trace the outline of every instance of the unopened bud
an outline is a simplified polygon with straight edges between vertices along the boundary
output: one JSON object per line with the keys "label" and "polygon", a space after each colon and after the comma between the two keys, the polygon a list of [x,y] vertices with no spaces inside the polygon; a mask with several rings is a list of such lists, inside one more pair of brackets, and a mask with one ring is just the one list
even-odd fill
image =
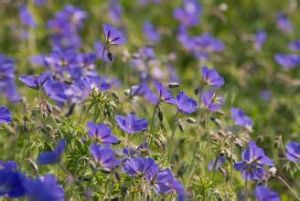
{"label": "unopened bud", "polygon": [[163,121],[163,114],[159,108],[158,110],[158,117],[161,122]]}
{"label": "unopened bud", "polygon": [[180,86],[180,84],[176,82],[170,82],[168,85],[169,88],[171,89],[176,88]]}
{"label": "unopened bud", "polygon": [[187,120],[188,123],[193,124],[197,123],[196,119],[191,117],[190,116]]}

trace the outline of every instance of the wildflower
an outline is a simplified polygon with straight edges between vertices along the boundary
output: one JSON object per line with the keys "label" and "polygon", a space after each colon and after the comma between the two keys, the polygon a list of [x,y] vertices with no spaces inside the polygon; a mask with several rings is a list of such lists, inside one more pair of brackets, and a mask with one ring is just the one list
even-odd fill
{"label": "wildflower", "polygon": [[104,32],[105,36],[105,40],[107,45],[122,45],[126,44],[127,41],[123,35],[118,29],[113,26],[108,24],[104,24],[103,27]]}
{"label": "wildflower", "polygon": [[15,198],[20,197],[25,195],[25,190],[23,184],[22,186],[23,179],[26,177],[19,172],[12,166],[5,164],[0,166],[0,197],[3,196],[11,198]]}
{"label": "wildflower", "polygon": [[58,144],[57,145],[54,150],[44,152],[40,154],[37,160],[38,164],[42,165],[46,165],[50,164],[59,163],[65,150],[66,146],[66,140],[60,140]]}
{"label": "wildflower", "polygon": [[148,125],[148,123],[146,119],[142,119],[138,118],[135,114],[129,114],[125,116],[117,115],[115,118],[115,119],[119,127],[124,131],[130,134],[134,134],[140,132],[141,132],[147,129]]}
{"label": "wildflower", "polygon": [[87,126],[89,129],[89,135],[90,137],[97,138],[101,143],[108,144],[118,144],[120,141],[113,135],[111,130],[107,125],[103,124],[95,124],[92,122],[88,122]]}
{"label": "wildflower", "polygon": [[267,33],[265,31],[259,30],[261,31],[257,31],[255,35],[255,48],[256,50],[260,50],[265,42],[266,42],[267,38]]}
{"label": "wildflower", "polygon": [[279,195],[274,191],[272,191],[268,188],[265,186],[261,185],[257,185],[255,189],[256,200],[259,201],[280,201]]}
{"label": "wildflower", "polygon": [[109,172],[119,165],[119,162],[116,157],[115,153],[111,148],[97,144],[92,144],[90,147],[90,152],[92,155],[95,161],[100,164],[100,165],[103,169],[104,170]]}
{"label": "wildflower", "polygon": [[167,169],[160,170],[158,174],[157,174],[154,182],[155,186],[155,191],[160,194],[167,194],[171,193],[176,192],[178,196],[178,200],[181,201],[185,200],[185,191],[183,186],[180,181],[175,178],[172,172],[169,168],[165,168]]}
{"label": "wildflower", "polygon": [[163,102],[170,104],[172,104],[176,105],[177,103],[177,101],[168,90],[168,89],[163,86],[160,82],[156,81],[154,81],[154,84],[156,89],[159,94],[160,100]]}
{"label": "wildflower", "polygon": [[263,179],[266,173],[265,169],[264,168],[265,165],[270,166],[274,166],[274,162],[268,157],[265,154],[264,150],[261,148],[257,147],[257,146],[254,141],[250,141],[248,147],[243,151],[242,156],[242,161],[238,162],[234,164],[235,169],[241,172],[243,176],[244,179],[249,180],[259,180]]}
{"label": "wildflower", "polygon": [[9,123],[12,122],[12,119],[10,111],[8,110],[9,109],[3,106],[0,106],[0,125],[5,123]]}
{"label": "wildflower", "polygon": [[140,157],[136,158],[132,158],[126,161],[123,168],[123,171],[130,176],[139,177],[143,177],[148,181],[152,178],[158,173],[159,169],[159,168],[155,161],[151,158],[143,158]]}
{"label": "wildflower", "polygon": [[247,129],[248,129],[252,130],[251,129],[253,125],[253,121],[249,117],[245,115],[244,111],[239,108],[237,108],[233,107],[232,109],[231,107],[231,117],[234,121],[236,125],[243,127]]}
{"label": "wildflower", "polygon": [[37,201],[63,201],[64,199],[64,192],[63,188],[59,185],[55,176],[50,174],[43,176],[34,179],[28,178],[24,179],[23,185],[26,190],[26,194],[30,200]]}
{"label": "wildflower", "polygon": [[183,25],[190,26],[194,26],[198,25],[200,16],[202,12],[202,8],[200,4],[199,4],[197,0],[184,0],[184,4],[182,8],[177,8],[174,12],[173,14],[176,19],[180,21]]}
{"label": "wildflower", "polygon": [[202,70],[202,76],[205,82],[210,86],[217,88],[219,88],[224,85],[224,78],[221,76],[219,74],[215,69],[209,69],[205,66],[206,67],[202,67],[201,72]]}
{"label": "wildflower", "polygon": [[36,27],[36,22],[32,15],[26,6],[22,5],[24,6],[21,6],[19,11],[20,17],[21,22],[25,25],[29,26],[30,27],[34,27],[32,28]]}
{"label": "wildflower", "polygon": [[214,112],[219,111],[224,103],[224,98],[220,96],[219,96],[212,90],[207,90],[209,91],[204,91],[201,96],[201,99],[204,105],[210,112]]}
{"label": "wildflower", "polygon": [[277,26],[280,30],[281,28],[281,31],[285,33],[289,33],[293,31],[293,27],[286,14],[282,13],[278,13],[277,16]]}
{"label": "wildflower", "polygon": [[285,154],[287,158],[291,161],[295,162],[296,163],[300,163],[300,143],[299,143],[295,141],[293,141],[289,142],[286,146],[286,154]]}
{"label": "wildflower", "polygon": [[275,61],[285,69],[290,69],[295,68],[295,67],[300,65],[300,57],[299,55],[291,54],[276,54],[275,57]]}
{"label": "wildflower", "polygon": [[148,40],[155,43],[160,41],[160,35],[159,33],[151,22],[148,21],[144,23],[143,30],[144,34]]}
{"label": "wildflower", "polygon": [[26,76],[24,75],[19,78],[21,82],[22,82],[29,87],[34,89],[38,89],[43,86],[46,81],[48,80],[51,75],[49,72],[45,72],[40,75],[38,76]]}
{"label": "wildflower", "polygon": [[122,12],[123,14],[123,9],[119,2],[119,0],[110,0],[109,3],[109,10],[108,14],[111,20],[115,22],[119,22],[121,20]]}
{"label": "wildflower", "polygon": [[222,155],[218,156],[215,160],[212,160],[209,164],[208,168],[210,171],[213,170],[217,170],[222,167],[222,166],[226,161],[226,159],[224,155]]}
{"label": "wildflower", "polygon": [[198,109],[198,105],[196,101],[189,97],[183,92],[181,92],[177,95],[176,100],[177,98],[177,106],[179,111],[186,114],[190,114],[194,112]]}
{"label": "wildflower", "polygon": [[106,62],[110,62],[114,59],[108,55],[111,53],[109,51],[102,43],[103,42],[97,41],[94,45],[94,49],[96,53],[98,59],[103,61]]}
{"label": "wildflower", "polygon": [[17,91],[17,88],[15,82],[15,65],[14,60],[2,54],[0,54],[0,96],[2,95],[6,96],[7,99],[13,102],[15,102],[20,100],[20,97]]}
{"label": "wildflower", "polygon": [[300,51],[300,40],[295,40],[297,41],[290,42],[288,46],[289,48],[290,49],[294,51]]}

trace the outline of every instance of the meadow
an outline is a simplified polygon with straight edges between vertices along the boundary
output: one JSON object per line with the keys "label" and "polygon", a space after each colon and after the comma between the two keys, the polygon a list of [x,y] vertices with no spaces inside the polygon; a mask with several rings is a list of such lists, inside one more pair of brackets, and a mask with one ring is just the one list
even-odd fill
{"label": "meadow", "polygon": [[298,69],[300,65],[300,3],[296,0],[230,0],[224,1],[216,0],[61,0],[0,0],[0,200],[58,201],[66,200],[157,201],[207,201],[231,200],[284,201],[300,200],[300,73]]}

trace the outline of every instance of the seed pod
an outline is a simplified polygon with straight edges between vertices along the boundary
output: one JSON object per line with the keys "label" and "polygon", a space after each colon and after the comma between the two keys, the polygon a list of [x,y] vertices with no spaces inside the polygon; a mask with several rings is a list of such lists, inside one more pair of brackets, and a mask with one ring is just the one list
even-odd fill
{"label": "seed pod", "polygon": [[52,105],[47,102],[46,103],[46,108],[48,113],[52,114],[53,109],[52,111]]}
{"label": "seed pod", "polygon": [[158,110],[158,117],[161,122],[163,121],[163,114],[160,109],[159,107]]}
{"label": "seed pod", "polygon": [[111,52],[108,52],[107,55],[108,58],[111,62],[113,60],[113,56]]}
{"label": "seed pod", "polygon": [[169,88],[171,89],[176,88],[180,86],[180,84],[176,82],[170,82],[168,85]]}
{"label": "seed pod", "polygon": [[263,142],[264,138],[264,137],[260,135],[260,137],[259,135],[256,141],[257,144],[259,144]]}
{"label": "seed pod", "polygon": [[111,93],[114,99],[118,101],[120,100],[120,99],[117,93],[113,91],[111,92],[113,93]]}
{"label": "seed pod", "polygon": [[190,116],[187,120],[188,123],[193,124],[197,123],[196,119],[191,117]]}
{"label": "seed pod", "polygon": [[39,171],[38,166],[31,158],[28,158],[27,161],[32,169],[36,172],[38,172]]}
{"label": "seed pod", "polygon": [[181,120],[178,120],[178,126],[181,132],[184,132],[184,128],[182,123]]}

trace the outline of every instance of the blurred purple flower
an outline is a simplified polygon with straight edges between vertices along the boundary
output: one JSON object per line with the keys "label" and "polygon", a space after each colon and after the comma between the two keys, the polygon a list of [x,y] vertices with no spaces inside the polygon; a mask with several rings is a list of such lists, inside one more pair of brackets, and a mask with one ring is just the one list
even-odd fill
{"label": "blurred purple flower", "polygon": [[260,50],[265,42],[266,42],[267,38],[267,33],[265,31],[261,30],[259,31],[257,31],[255,35],[255,48],[256,50]]}
{"label": "blurred purple flower", "polygon": [[0,169],[4,169],[17,170],[18,166],[16,162],[11,160],[10,160],[6,162],[0,160]]}
{"label": "blurred purple flower", "polygon": [[4,107],[5,106],[0,106],[0,125],[5,123],[9,123],[13,121],[12,120],[11,114],[8,108]]}
{"label": "blurred purple flower", "polygon": [[[105,40],[108,46],[109,45],[123,45],[127,43],[127,41],[125,37],[124,38],[122,31],[121,33],[118,29],[111,25],[107,24],[103,24],[103,29],[105,36]],[[107,48],[106,46],[105,48]]]}
{"label": "blurred purple flower", "polygon": [[39,155],[37,160],[38,164],[43,165],[45,165],[59,163],[65,150],[67,144],[66,140],[60,140],[54,150],[43,152]]}
{"label": "blurred purple flower", "polygon": [[291,49],[293,51],[300,51],[300,40],[295,40],[297,41],[290,42],[288,46],[290,50]]}
{"label": "blurred purple flower", "polygon": [[133,134],[141,132],[146,130],[148,126],[148,123],[146,119],[142,119],[138,118],[135,114],[128,114],[127,116],[123,116],[119,115],[116,116],[115,119],[119,127],[124,131],[129,134]]}
{"label": "blurred purple flower", "polygon": [[38,6],[42,6],[46,4],[47,4],[48,0],[35,0],[35,4]]}
{"label": "blurred purple flower", "polygon": [[149,102],[154,105],[158,103],[159,100],[155,93],[151,90],[146,82],[142,82],[141,84],[137,85],[131,87],[131,95],[134,96],[138,96],[136,95],[142,96]]}
{"label": "blurred purple flower", "polygon": [[291,161],[295,162],[296,163],[300,163],[300,143],[299,143],[295,141],[293,141],[289,142],[286,146],[286,154],[285,154],[287,158]]}
{"label": "blurred purple flower", "polygon": [[179,92],[179,93],[176,98],[177,102],[177,106],[179,111],[186,114],[190,114],[194,112],[198,109],[198,105],[196,101],[188,96],[183,92]]}
{"label": "blurred purple flower", "polygon": [[113,134],[110,127],[109,127],[105,124],[94,124],[93,122],[89,122],[88,121],[87,126],[89,130],[88,132],[90,137],[98,139],[101,143],[106,144],[117,144],[120,142]]}
{"label": "blurred purple flower", "polygon": [[90,152],[92,155],[95,161],[100,164],[103,169],[104,170],[109,172],[111,171],[119,165],[119,161],[116,157],[115,153],[111,148],[97,144],[92,144],[90,147]]}
{"label": "blurred purple flower", "polygon": [[68,99],[67,94],[66,96],[66,91],[67,85],[56,80],[52,79],[48,79],[46,83],[45,81],[44,87],[43,87],[46,93],[50,98],[59,103],[65,103]]}
{"label": "blurred purple flower", "polygon": [[19,11],[20,19],[23,24],[33,28],[36,27],[36,22],[32,15],[28,9],[25,5],[24,5],[20,7]]}
{"label": "blurred purple flower", "polygon": [[213,170],[217,170],[222,167],[222,166],[226,161],[226,159],[224,155],[220,155],[222,156],[219,156],[215,159],[210,162],[208,166],[208,170],[212,171]]}
{"label": "blurred purple flower", "polygon": [[156,89],[156,90],[158,93],[161,101],[165,102],[166,103],[176,105],[177,103],[177,101],[172,95],[167,88],[162,85],[159,81],[154,81],[154,85]]}
{"label": "blurred purple flower", "polygon": [[24,186],[26,190],[26,194],[30,200],[39,201],[64,201],[64,192],[63,188],[59,185],[57,180],[55,176],[50,174],[44,176],[42,176],[35,179],[27,178],[24,180],[23,185]]}
{"label": "blurred purple flower", "polygon": [[293,31],[293,27],[286,14],[282,13],[278,13],[277,16],[276,21],[277,19],[277,26],[280,30],[281,28],[281,31],[285,33],[289,33]]}
{"label": "blurred purple flower", "polygon": [[210,69],[207,67],[205,66],[201,68],[202,73],[202,77],[206,83],[210,86],[217,88],[219,88],[224,85],[224,78],[221,76],[219,74],[214,68]]}
{"label": "blurred purple flower", "polygon": [[158,4],[162,1],[160,0],[138,0],[139,4],[144,5],[151,4],[149,3]]}
{"label": "blurred purple flower", "polygon": [[276,54],[275,57],[275,61],[285,69],[291,69],[296,67],[300,65],[300,57],[299,55],[291,54]]}
{"label": "blurred purple flower", "polygon": [[20,96],[17,91],[17,88],[15,82],[15,65],[14,60],[2,54],[0,54],[0,96],[2,95],[6,96],[7,99],[13,102],[16,102],[21,100]]}
{"label": "blurred purple flower", "polygon": [[38,89],[43,86],[46,81],[50,78],[51,74],[52,73],[46,72],[43,73],[38,76],[26,76],[24,75],[19,77],[19,80],[29,87],[34,89]]}
{"label": "blurred purple flower", "polygon": [[255,189],[256,200],[259,201],[280,201],[280,197],[279,196],[275,191],[271,191],[270,189],[265,186],[261,185],[257,185]]}
{"label": "blurred purple flower", "polygon": [[265,101],[269,101],[272,97],[272,91],[268,90],[262,90],[260,93],[260,97]]}
{"label": "blurred purple flower", "polygon": [[152,23],[148,21],[147,20],[144,24],[143,29],[144,34],[149,41],[156,43],[160,41],[160,34]]}
{"label": "blurred purple flower", "polygon": [[0,169],[0,197],[4,196],[10,198],[15,198],[24,196],[26,192],[25,191],[24,186],[22,183],[25,177],[24,175],[23,175],[19,172],[13,167],[12,166],[8,166],[5,164],[2,166],[1,164]]}
{"label": "blurred purple flower", "polygon": [[180,181],[175,178],[171,170],[172,169],[167,168],[167,169],[160,170],[158,174],[156,175],[154,183],[155,185],[155,191],[160,194],[167,194],[171,193],[176,192],[178,196],[178,200],[181,201],[185,200],[185,192],[184,187]]}
{"label": "blurred purple flower", "polygon": [[253,126],[253,122],[252,119],[245,115],[244,111],[239,108],[232,107],[231,110],[231,117],[235,123],[237,125],[251,130],[252,126]]}
{"label": "blurred purple flower", "polygon": [[215,91],[212,90],[202,91],[201,99],[205,107],[211,112],[215,112],[219,111],[224,103],[224,98],[222,96],[218,96]]}
{"label": "blurred purple flower", "polygon": [[153,179],[158,172],[159,170],[159,168],[155,161],[151,158],[144,158],[138,157],[140,158],[133,158],[126,161],[123,168],[123,171],[130,176],[135,177],[142,177],[146,179],[149,183],[152,177]]}
{"label": "blurred purple flower", "polygon": [[176,8],[173,14],[175,18],[176,19],[180,21],[181,23],[182,24],[186,26],[195,26],[199,24],[200,20],[200,16],[202,12],[202,8],[198,1],[196,0],[184,0],[184,3],[182,8]]}
{"label": "blurred purple flower", "polygon": [[238,162],[234,164],[234,168],[242,173],[244,179],[249,180],[261,180],[265,177],[266,173],[264,166],[274,166],[274,162],[268,157],[265,154],[264,150],[261,148],[257,147],[257,146],[254,141],[250,141],[248,147],[243,151],[242,156],[242,161]]}
{"label": "blurred purple flower", "polygon": [[111,20],[116,23],[117,21],[118,23],[121,19],[122,13],[123,13],[123,9],[121,5],[120,4],[119,0],[110,0],[109,3],[109,9],[108,14]]}

